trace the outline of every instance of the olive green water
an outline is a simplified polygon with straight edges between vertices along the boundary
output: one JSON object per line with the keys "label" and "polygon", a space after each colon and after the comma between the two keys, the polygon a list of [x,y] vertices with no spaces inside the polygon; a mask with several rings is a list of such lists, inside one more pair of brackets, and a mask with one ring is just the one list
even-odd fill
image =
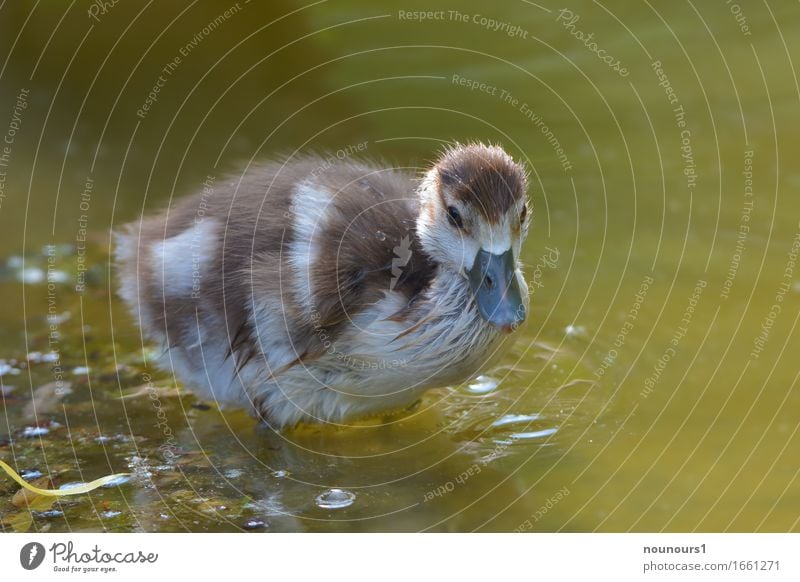
{"label": "olive green water", "polygon": [[[0,388],[0,456],[37,484],[57,487],[121,471],[134,472],[125,484],[59,502],[23,501],[11,479],[0,478],[0,528],[4,531],[630,531],[800,531],[800,406],[798,350],[800,211],[798,46],[800,8],[792,3],[660,2],[579,2],[566,7],[545,1],[399,3],[390,9],[368,2],[166,3],[122,2],[106,9],[17,2],[0,7],[0,175]],[[352,149],[405,166],[422,167],[448,139],[498,141],[530,167],[534,225],[524,255],[533,296],[529,320],[500,364],[470,384],[432,391],[414,411],[340,430],[311,427],[278,435],[257,426],[243,412],[221,411],[196,399],[146,362],[152,353],[117,298],[108,261],[109,233],[121,224],[256,159],[280,152]],[[423,22],[408,13],[417,10],[442,10]]]}

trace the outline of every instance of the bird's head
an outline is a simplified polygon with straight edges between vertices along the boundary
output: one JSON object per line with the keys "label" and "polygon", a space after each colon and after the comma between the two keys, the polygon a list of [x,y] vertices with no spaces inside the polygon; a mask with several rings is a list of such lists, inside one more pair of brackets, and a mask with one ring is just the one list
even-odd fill
{"label": "bird's head", "polygon": [[445,150],[435,164],[425,175],[419,187],[420,211],[417,220],[417,231],[422,247],[442,268],[466,279],[473,294],[481,317],[500,330],[508,333],[517,328],[526,318],[527,288],[519,267],[519,255],[531,221],[526,192],[527,184],[526,172],[500,147],[475,143],[466,145],[457,144]]}

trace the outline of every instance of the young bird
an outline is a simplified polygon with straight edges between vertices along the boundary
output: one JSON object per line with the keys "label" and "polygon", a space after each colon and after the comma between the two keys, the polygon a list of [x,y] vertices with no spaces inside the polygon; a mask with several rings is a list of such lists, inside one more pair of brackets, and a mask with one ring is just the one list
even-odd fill
{"label": "young bird", "polygon": [[222,186],[209,179],[201,193],[183,199],[160,215],[129,224],[115,241],[121,293],[146,335],[162,346],[160,364],[202,397],[246,407],[276,429],[304,422],[344,423],[352,419],[410,406],[426,389],[464,382],[499,356],[501,344],[525,319],[529,299],[519,260],[529,223],[526,172],[502,148],[475,143],[450,147],[422,177],[361,161],[325,159],[311,156],[260,165]]}

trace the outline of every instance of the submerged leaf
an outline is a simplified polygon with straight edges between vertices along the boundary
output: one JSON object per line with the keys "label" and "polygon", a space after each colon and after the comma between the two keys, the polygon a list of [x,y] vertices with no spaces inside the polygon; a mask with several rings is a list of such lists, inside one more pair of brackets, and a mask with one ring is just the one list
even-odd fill
{"label": "submerged leaf", "polygon": [[0,460],[0,468],[27,491],[36,495],[52,497],[56,497],[81,494],[90,492],[98,488],[113,482],[129,475],[128,473],[122,473],[109,475],[85,484],[79,485],[65,489],[53,490],[40,488],[32,484],[27,482],[18,475],[14,469],[4,462]]}
{"label": "submerged leaf", "polygon": [[[37,501],[45,500],[49,503],[45,509],[49,509],[55,499],[42,496],[29,489],[23,487],[14,494],[11,500],[12,505],[19,508],[41,509],[37,506],[34,507]],[[46,488],[52,485],[48,477],[41,477],[31,481],[30,485],[37,488]]]}
{"label": "submerged leaf", "polygon": [[31,511],[19,511],[5,517],[3,517],[2,522],[3,526],[10,527],[14,532],[19,533],[27,532],[30,528],[33,522],[33,517]]}

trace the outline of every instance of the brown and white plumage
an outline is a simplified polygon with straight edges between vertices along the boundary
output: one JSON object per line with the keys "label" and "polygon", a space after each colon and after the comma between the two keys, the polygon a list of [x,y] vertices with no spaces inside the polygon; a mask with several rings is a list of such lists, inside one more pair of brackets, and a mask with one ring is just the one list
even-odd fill
{"label": "brown and white plumage", "polygon": [[116,257],[122,295],[147,335],[164,347],[160,363],[201,396],[252,408],[267,422],[279,428],[305,421],[345,422],[353,418],[410,405],[428,388],[464,381],[490,362],[502,340],[524,319],[528,292],[517,261],[528,226],[524,172],[500,147],[474,144],[452,146],[423,177],[361,161],[340,161],[332,165],[317,157],[265,163],[236,179],[183,199],[160,215],[130,224],[117,238]]}

